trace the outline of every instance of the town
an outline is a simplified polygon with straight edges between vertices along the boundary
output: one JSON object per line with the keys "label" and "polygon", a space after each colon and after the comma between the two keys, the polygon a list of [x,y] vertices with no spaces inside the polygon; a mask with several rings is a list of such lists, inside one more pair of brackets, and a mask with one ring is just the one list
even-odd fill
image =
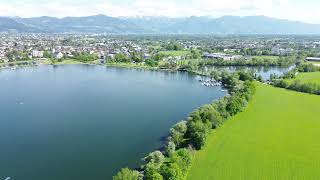
{"label": "town", "polygon": [[162,35],[155,36],[141,35],[120,35],[88,34],[51,34],[21,33],[17,34],[9,33],[0,33],[0,67],[5,67],[14,66],[19,64],[27,64],[31,61],[39,63],[45,63],[66,62],[75,61],[85,63],[93,63],[103,64],[110,63],[117,64],[121,63],[129,65],[150,66],[159,66],[168,67],[174,64],[183,64],[184,60],[207,59],[225,61],[247,62],[257,60],[265,61],[272,60],[276,57],[285,57],[292,56],[314,61],[319,61],[320,53],[320,37],[316,36],[277,36],[273,35],[247,36],[236,35],[232,36],[206,35]]}

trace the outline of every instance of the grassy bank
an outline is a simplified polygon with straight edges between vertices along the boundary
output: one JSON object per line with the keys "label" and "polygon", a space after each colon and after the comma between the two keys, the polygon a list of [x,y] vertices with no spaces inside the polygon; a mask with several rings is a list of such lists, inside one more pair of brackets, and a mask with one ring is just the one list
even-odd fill
{"label": "grassy bank", "polygon": [[254,180],[259,179],[319,179],[320,175],[320,144],[318,140],[320,136],[320,122],[318,113],[320,110],[320,97],[315,95],[310,95],[273,87],[268,85],[257,84],[257,90],[253,99],[245,111],[232,118],[221,128],[211,135],[204,149],[197,152],[191,169],[188,175],[188,179],[192,180],[217,179],[221,180],[238,179]]}
{"label": "grassy bank", "polygon": [[62,61],[58,61],[46,60],[40,62],[43,64],[52,64],[56,65],[71,64],[87,64],[85,63],[71,59],[66,59]]}
{"label": "grassy bank", "polygon": [[252,58],[259,59],[259,60],[266,59],[275,60],[279,59],[279,56],[272,56],[263,55],[259,56],[252,56]]}
{"label": "grassy bank", "polygon": [[[111,67],[115,67],[130,68],[147,69],[157,69],[159,68],[155,67],[148,66],[142,63],[115,63],[109,62],[111,63],[101,64],[102,65],[103,65]],[[47,60],[41,61],[41,64],[52,64],[56,65],[73,64],[100,64],[98,60],[87,62],[83,62],[72,59],[66,59],[62,61],[57,61]]]}
{"label": "grassy bank", "polygon": [[146,69],[152,69],[154,70],[159,68],[157,67],[153,67],[145,65],[141,63],[140,64],[128,63],[107,63],[104,65],[111,67],[115,67],[130,68]]}
{"label": "grassy bank", "polygon": [[0,63],[0,66],[11,65],[19,65],[20,64],[33,62],[33,60],[28,60],[24,61],[16,61],[12,62]]}

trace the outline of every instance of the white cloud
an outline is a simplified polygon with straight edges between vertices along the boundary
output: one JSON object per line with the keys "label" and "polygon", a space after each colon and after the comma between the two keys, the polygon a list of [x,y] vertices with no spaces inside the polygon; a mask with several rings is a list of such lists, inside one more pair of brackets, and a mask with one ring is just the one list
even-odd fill
{"label": "white cloud", "polygon": [[[36,2],[33,0],[29,0],[29,2],[14,2],[0,0],[0,16],[20,16],[24,17],[45,16],[54,16],[58,17],[73,16],[82,16],[98,14],[104,14],[112,16],[169,16],[173,17],[190,16],[212,16],[217,17],[225,15],[236,15],[240,16],[257,15],[262,15],[286,19],[303,21],[316,23],[320,23],[320,16],[319,12],[315,6],[305,7],[293,6],[291,0],[185,0],[187,1],[177,0],[125,0],[117,3],[115,0],[100,0],[82,1],[69,1],[55,0],[40,2]],[[309,0],[300,0],[304,2]]]}

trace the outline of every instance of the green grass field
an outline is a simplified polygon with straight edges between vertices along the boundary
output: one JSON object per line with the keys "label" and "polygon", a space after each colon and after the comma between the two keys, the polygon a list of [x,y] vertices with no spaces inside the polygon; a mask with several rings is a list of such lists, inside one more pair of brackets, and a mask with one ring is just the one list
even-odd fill
{"label": "green grass field", "polygon": [[299,80],[304,83],[315,83],[320,85],[320,72],[310,72],[306,73],[300,73],[295,77],[297,78],[288,80],[289,83],[291,83],[295,80]]}
{"label": "green grass field", "polygon": [[276,60],[280,57],[276,56],[270,56],[262,55],[260,56],[253,56],[253,58],[260,59],[269,59]]}
{"label": "green grass field", "polygon": [[[55,62],[55,65],[71,64],[85,64],[83,63],[82,62],[71,59],[64,59],[64,60],[60,62],[56,61],[58,62]],[[42,64],[52,64],[52,60],[43,60],[45,61],[41,61]]]}
{"label": "green grass field", "polygon": [[160,51],[159,53],[164,55],[179,56],[184,56],[191,53],[189,52],[191,51],[180,50],[182,51]]}
{"label": "green grass field", "polygon": [[273,180],[312,180],[320,179],[320,96],[306,94],[273,87],[268,85],[257,84],[257,92],[245,111],[233,117],[222,127],[215,132],[211,134],[204,149],[196,152],[193,164],[187,178],[191,180]]}

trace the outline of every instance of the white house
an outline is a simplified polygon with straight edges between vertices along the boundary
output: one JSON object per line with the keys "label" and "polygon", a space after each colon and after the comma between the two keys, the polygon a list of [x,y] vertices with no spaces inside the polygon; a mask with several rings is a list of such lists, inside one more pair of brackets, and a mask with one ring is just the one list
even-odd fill
{"label": "white house", "polygon": [[57,53],[54,53],[54,58],[59,59],[63,58],[64,54],[63,56],[63,53],[59,52],[55,52]]}
{"label": "white house", "polygon": [[43,51],[33,50],[31,53],[33,58],[42,58],[44,53]]}

